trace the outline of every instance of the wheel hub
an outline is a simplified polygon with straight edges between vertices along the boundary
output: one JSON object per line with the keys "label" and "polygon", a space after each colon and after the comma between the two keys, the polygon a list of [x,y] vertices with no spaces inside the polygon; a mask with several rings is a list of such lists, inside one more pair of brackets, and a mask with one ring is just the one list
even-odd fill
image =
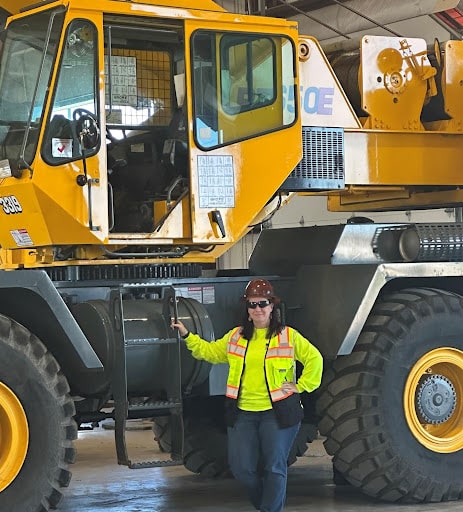
{"label": "wheel hub", "polygon": [[424,423],[437,425],[445,422],[451,417],[455,410],[456,406],[456,392],[452,383],[449,379],[441,375],[436,374],[432,375],[427,375],[423,378],[417,391],[416,402],[418,413]]}
{"label": "wheel hub", "polygon": [[25,460],[28,447],[28,441],[29,433],[26,415],[19,400],[12,390],[0,381],[0,489],[0,493],[13,482],[20,470]]}

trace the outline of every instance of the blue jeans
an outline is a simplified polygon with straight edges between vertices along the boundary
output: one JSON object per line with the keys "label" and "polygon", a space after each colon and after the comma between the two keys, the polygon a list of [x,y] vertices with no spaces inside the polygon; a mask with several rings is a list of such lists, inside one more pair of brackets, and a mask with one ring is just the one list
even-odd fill
{"label": "blue jeans", "polygon": [[240,410],[234,426],[228,428],[228,453],[230,468],[235,478],[246,487],[251,502],[257,510],[264,512],[282,512],[286,498],[287,472],[287,459],[295,438],[300,427],[300,423],[288,428],[279,429],[273,410],[258,412],[249,412]]}

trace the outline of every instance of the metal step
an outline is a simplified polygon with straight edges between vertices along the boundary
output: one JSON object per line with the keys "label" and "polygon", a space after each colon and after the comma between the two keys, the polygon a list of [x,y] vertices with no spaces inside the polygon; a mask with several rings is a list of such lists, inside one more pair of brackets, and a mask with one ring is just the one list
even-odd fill
{"label": "metal step", "polygon": [[177,338],[126,338],[125,341],[127,345],[167,345],[179,343]]}
{"label": "metal step", "polygon": [[142,469],[154,467],[163,467],[176,466],[183,465],[183,460],[180,458],[176,459],[158,460],[151,461],[141,462],[129,462],[128,467],[131,469]]}
{"label": "metal step", "polygon": [[127,419],[134,419],[144,417],[169,415],[173,412],[178,411],[182,409],[182,403],[178,401],[156,401],[152,402],[145,402],[137,404],[131,404],[128,406]]}
{"label": "metal step", "polygon": [[[182,411],[181,366],[181,341],[178,332],[176,338],[156,339],[157,338],[126,339],[122,320],[124,316],[124,303],[122,289],[111,290],[110,299],[110,316],[113,322],[116,344],[114,368],[112,374],[111,381],[114,403],[115,438],[118,464],[127,466],[132,469],[170,466],[183,464],[184,434],[183,415]],[[128,398],[126,356],[126,345],[137,344],[157,343],[174,345],[172,351],[172,371],[166,376],[165,391],[168,400],[147,402],[142,399],[138,402],[133,402]],[[159,460],[143,462],[132,462],[128,455],[126,440],[126,421],[131,419],[152,417],[170,415],[171,439],[171,458],[167,460]],[[163,313],[166,323],[170,323],[171,317],[178,318],[176,293],[174,288],[168,286],[163,292]]]}

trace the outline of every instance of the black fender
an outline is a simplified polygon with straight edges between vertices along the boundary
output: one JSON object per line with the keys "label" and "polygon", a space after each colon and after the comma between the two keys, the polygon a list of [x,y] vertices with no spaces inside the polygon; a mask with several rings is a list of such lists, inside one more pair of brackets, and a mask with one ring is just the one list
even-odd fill
{"label": "black fender", "polygon": [[0,313],[13,319],[24,326],[41,340],[57,360],[66,375],[75,372],[95,371],[102,370],[103,365],[73,316],[62,297],[45,271],[37,270],[22,269],[11,271],[0,271]]}
{"label": "black fender", "polygon": [[417,263],[401,263],[326,265],[305,265],[298,270],[294,284],[294,294],[288,309],[288,323],[304,333],[321,351],[326,358],[331,358],[352,353],[364,325],[378,298],[384,293],[412,286],[417,287],[438,287],[444,290],[461,293],[463,284],[463,262],[419,262]]}

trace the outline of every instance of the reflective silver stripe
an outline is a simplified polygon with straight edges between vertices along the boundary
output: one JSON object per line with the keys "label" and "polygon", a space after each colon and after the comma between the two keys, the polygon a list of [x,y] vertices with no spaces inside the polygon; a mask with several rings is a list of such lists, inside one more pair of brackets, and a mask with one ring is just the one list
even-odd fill
{"label": "reflective silver stripe", "polygon": [[267,353],[267,358],[273,358],[277,357],[286,358],[293,358],[294,356],[294,348],[292,347],[276,347],[272,348],[269,348],[268,352]]}
{"label": "reflective silver stripe", "polygon": [[[278,334],[278,345],[275,347],[268,348],[265,359],[279,358],[284,359],[292,359],[294,362],[294,346],[291,346],[289,342],[289,330],[287,326],[282,332]],[[246,350],[246,346],[240,345],[239,341],[241,337],[241,329],[239,326],[231,336],[227,345],[227,352],[232,355],[245,358]],[[269,392],[272,403],[286,398],[294,393],[286,393],[280,388]],[[227,383],[226,392],[226,397],[234,399],[238,399],[239,393],[239,387],[233,386]],[[295,382],[295,377],[296,365],[293,363],[294,377],[293,382]]]}
{"label": "reflective silver stripe", "polygon": [[233,334],[230,339],[230,342],[237,343],[241,337],[240,328],[237,328]]}
{"label": "reflective silver stripe", "polygon": [[230,354],[236,355],[242,357],[244,357],[246,352],[246,347],[239,345],[238,343],[241,337],[240,328],[237,328],[234,332],[230,338],[229,342],[227,344],[227,352]]}
{"label": "reflective silver stripe", "polygon": [[227,350],[229,354],[233,354],[241,357],[245,357],[244,356],[246,352],[246,348],[242,346],[236,344],[228,343],[228,350]]}
{"label": "reflective silver stripe", "polygon": [[278,401],[282,399],[286,398],[292,394],[294,393],[284,393],[281,388],[270,392],[272,402]]}
{"label": "reflective silver stripe", "polygon": [[285,327],[283,331],[278,335],[279,340],[279,344],[281,347],[286,346],[290,345],[289,344],[288,327]]}
{"label": "reflective silver stripe", "polygon": [[226,390],[226,395],[227,397],[237,399],[238,397],[239,388],[235,387],[236,386],[227,385]]}
{"label": "reflective silver stripe", "polygon": [[267,354],[267,358],[281,357],[282,358],[294,358],[294,347],[290,346],[289,341],[289,331],[288,327],[285,327],[282,332],[278,334],[278,346],[269,348]]}

